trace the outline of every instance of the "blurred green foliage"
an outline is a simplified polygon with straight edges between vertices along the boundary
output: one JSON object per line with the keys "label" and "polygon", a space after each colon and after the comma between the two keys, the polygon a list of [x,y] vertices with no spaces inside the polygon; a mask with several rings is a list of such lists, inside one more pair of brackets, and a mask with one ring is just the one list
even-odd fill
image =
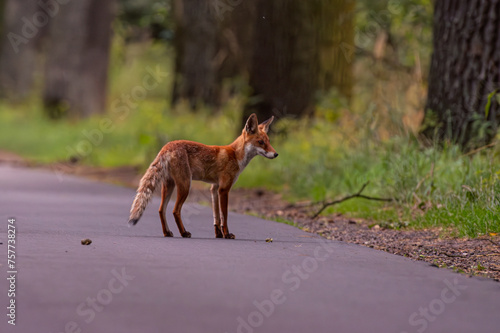
{"label": "blurred green foliage", "polygon": [[432,36],[433,4],[431,0],[379,0],[375,1],[363,0],[357,0],[356,46],[365,49],[373,50],[378,37],[382,32],[387,34],[387,43],[392,49],[394,53],[394,60],[406,66],[414,66],[416,61],[415,55],[419,53],[424,55],[430,54],[432,45]]}

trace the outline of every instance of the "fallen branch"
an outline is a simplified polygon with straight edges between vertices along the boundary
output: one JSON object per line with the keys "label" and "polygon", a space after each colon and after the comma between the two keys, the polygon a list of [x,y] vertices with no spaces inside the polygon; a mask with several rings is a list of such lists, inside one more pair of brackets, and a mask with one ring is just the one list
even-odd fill
{"label": "fallen branch", "polygon": [[487,240],[495,245],[500,247],[500,243],[496,243],[496,242],[490,239],[487,239]]}
{"label": "fallen branch", "polygon": [[448,257],[457,258],[467,258],[467,255],[457,255],[449,254],[445,252],[439,252],[438,254],[444,255]]}
{"label": "fallen branch", "polygon": [[479,152],[485,149],[488,149],[494,147],[497,143],[498,142],[493,142],[491,143],[486,145],[478,148],[467,153],[462,156],[470,156]]}
{"label": "fallen branch", "polygon": [[312,216],[312,219],[314,219],[320,215],[323,211],[325,209],[330,206],[341,203],[350,199],[357,198],[361,198],[369,200],[378,201],[389,202],[393,202],[397,200],[393,198],[382,198],[367,196],[362,194],[362,193],[369,183],[370,182],[366,182],[361,188],[359,191],[354,194],[349,195],[339,199],[328,202],[323,202],[323,204],[321,208]]}

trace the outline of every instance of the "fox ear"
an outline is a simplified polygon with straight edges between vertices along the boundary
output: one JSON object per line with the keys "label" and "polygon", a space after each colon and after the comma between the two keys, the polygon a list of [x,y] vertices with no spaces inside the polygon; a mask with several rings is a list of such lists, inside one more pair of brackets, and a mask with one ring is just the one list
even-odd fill
{"label": "fox ear", "polygon": [[249,134],[253,134],[257,133],[258,125],[258,121],[257,117],[255,113],[254,113],[250,115],[246,123],[245,128],[246,132]]}
{"label": "fox ear", "polygon": [[269,127],[272,122],[273,122],[274,118],[274,116],[272,116],[272,117],[268,119],[260,124],[259,123],[259,128],[263,130],[266,133],[268,133]]}

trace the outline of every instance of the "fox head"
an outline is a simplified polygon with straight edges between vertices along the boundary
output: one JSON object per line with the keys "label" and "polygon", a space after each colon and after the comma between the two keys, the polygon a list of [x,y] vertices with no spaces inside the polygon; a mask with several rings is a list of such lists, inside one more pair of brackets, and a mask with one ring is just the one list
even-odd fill
{"label": "fox head", "polygon": [[268,135],[267,135],[270,125],[274,119],[274,116],[265,121],[258,125],[258,120],[256,114],[254,113],[250,115],[242,132],[244,138],[245,150],[246,156],[251,157],[258,155],[271,159],[277,158],[278,154],[272,146],[271,146]]}

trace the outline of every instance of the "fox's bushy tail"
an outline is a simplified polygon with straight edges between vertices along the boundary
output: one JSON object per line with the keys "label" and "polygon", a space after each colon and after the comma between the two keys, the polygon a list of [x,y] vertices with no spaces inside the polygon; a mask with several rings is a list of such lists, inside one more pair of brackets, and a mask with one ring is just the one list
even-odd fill
{"label": "fox's bushy tail", "polygon": [[145,174],[142,178],[138,187],[136,196],[134,200],[130,211],[129,226],[133,226],[139,221],[157,186],[163,183],[167,174],[167,167],[165,157],[158,155],[147,170]]}

